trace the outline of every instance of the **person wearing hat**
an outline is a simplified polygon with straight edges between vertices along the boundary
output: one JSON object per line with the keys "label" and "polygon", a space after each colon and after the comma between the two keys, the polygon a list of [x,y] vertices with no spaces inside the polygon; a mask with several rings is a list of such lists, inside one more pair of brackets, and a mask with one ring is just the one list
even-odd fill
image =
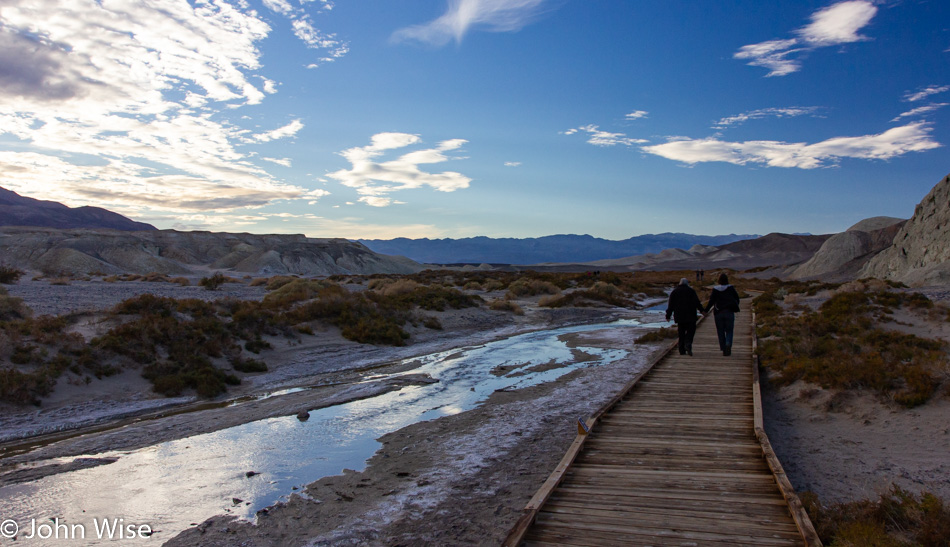
{"label": "person wearing hat", "polygon": [[703,308],[701,302],[696,293],[690,286],[687,278],[682,278],[676,288],[671,292],[666,313],[666,320],[670,321],[671,315],[677,325],[678,335],[678,347],[680,355],[688,354],[692,357],[692,343],[696,331],[697,317],[697,311],[703,313]]}

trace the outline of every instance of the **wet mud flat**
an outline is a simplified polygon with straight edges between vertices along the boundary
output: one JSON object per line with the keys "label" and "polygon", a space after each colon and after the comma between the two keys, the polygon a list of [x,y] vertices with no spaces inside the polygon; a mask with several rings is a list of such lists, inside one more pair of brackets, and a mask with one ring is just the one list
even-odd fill
{"label": "wet mud flat", "polygon": [[[611,397],[648,358],[654,347],[645,346],[610,364],[587,367],[590,356],[571,348],[572,359],[583,366],[555,380],[535,386],[518,389],[503,388],[490,394],[482,405],[466,411],[434,408],[428,420],[378,437],[382,445],[365,470],[339,472],[339,466],[311,486],[276,476],[275,470],[249,463],[218,479],[252,495],[220,496],[210,502],[220,516],[199,524],[174,541],[180,544],[233,544],[237,537],[260,544],[283,544],[317,536],[318,541],[392,544],[394,537],[432,537],[470,543],[462,538],[483,536],[484,524],[507,529],[498,519],[514,518],[572,440],[575,420]],[[418,363],[403,361],[354,378],[353,371],[343,371],[337,380],[315,388],[299,387],[239,404],[148,419],[99,433],[74,437],[3,460],[8,471],[15,462],[12,472],[0,474],[0,488],[34,488],[42,503],[44,474],[73,473],[80,465],[121,476],[123,460],[132,461],[125,452],[179,438],[179,451],[187,451],[190,436],[226,430],[253,420],[283,420],[281,428],[300,411],[370,399],[430,385],[431,377],[414,372]],[[630,348],[639,328],[619,328],[597,342],[603,348]],[[455,504],[460,504],[459,523],[442,526],[418,519],[432,510],[443,516]],[[261,484],[264,490],[284,489],[283,501],[272,507],[253,496]],[[547,362],[531,372],[543,374],[560,367]],[[373,439],[372,450],[351,466],[359,469],[379,444]],[[157,478],[147,489],[164,490],[170,487]],[[581,338],[596,339],[592,332],[566,336],[575,342]],[[164,541],[179,530],[169,529],[155,534]],[[100,499],[99,510],[110,507],[111,497]],[[243,456],[239,447],[226,457],[240,460]],[[248,447],[252,451],[267,451],[269,447]],[[307,520],[308,526],[300,528],[298,520]],[[351,514],[351,520],[340,520],[342,514]],[[187,471],[176,479],[188,481]],[[174,496],[173,488],[160,494]],[[513,378],[525,372],[514,370]]]}

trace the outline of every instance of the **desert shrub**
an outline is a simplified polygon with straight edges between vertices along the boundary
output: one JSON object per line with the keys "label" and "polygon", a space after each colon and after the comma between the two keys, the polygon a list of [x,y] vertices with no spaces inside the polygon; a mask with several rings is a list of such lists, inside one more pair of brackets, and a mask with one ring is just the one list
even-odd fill
{"label": "desert shrub", "polygon": [[[542,297],[538,302],[539,306],[557,308],[555,307],[575,306],[579,307],[586,306],[591,306],[595,302],[601,302],[615,306],[626,306],[630,303],[623,297],[623,293],[616,288],[612,289],[601,288],[599,291],[591,290],[576,290],[569,293]],[[611,284],[606,287],[613,287]]]}
{"label": "desert shrub", "polygon": [[8,296],[5,292],[0,295],[0,321],[4,321],[28,318],[32,312],[23,302],[21,298]]}
{"label": "desert shrub", "polygon": [[232,367],[238,372],[249,373],[253,373],[266,372],[268,369],[267,365],[262,361],[254,359],[247,359],[239,357],[231,360]]}
{"label": "desert shrub", "polygon": [[13,284],[17,283],[24,273],[22,270],[10,266],[0,265],[0,284]]}
{"label": "desert shrub", "polygon": [[272,349],[272,345],[268,342],[258,337],[252,340],[245,342],[244,346],[246,350],[256,354],[265,349]]}
{"label": "desert shrub", "polygon": [[469,281],[463,285],[463,289],[470,291],[478,291],[483,290],[482,284],[477,281]]}
{"label": "desert shrub", "polygon": [[496,291],[504,289],[506,285],[502,282],[496,279],[488,279],[482,283],[482,289],[486,292]]}
{"label": "desert shrub", "polygon": [[0,401],[18,405],[33,404],[38,404],[39,398],[50,393],[55,382],[45,371],[39,370],[32,373],[25,373],[12,368],[1,368],[0,373]]}
{"label": "desert shrub", "polygon": [[904,490],[894,485],[876,500],[863,500],[824,506],[813,493],[807,492],[802,495],[802,501],[824,545],[845,546],[884,546],[907,547],[916,546],[933,547],[950,545],[950,505],[938,497],[928,492],[916,494]]}
{"label": "desert shrub", "polygon": [[435,330],[442,330],[442,325],[438,318],[431,316],[426,316],[423,320],[423,326],[430,329]]}
{"label": "desert shrub", "polygon": [[393,280],[387,279],[381,279],[373,280],[370,284],[369,289],[376,291],[384,296],[391,297],[396,297],[414,292],[419,289],[422,285],[411,279],[406,278]]}
{"label": "desert shrub", "polygon": [[408,289],[404,288],[396,291],[390,291],[384,290],[379,293],[371,293],[366,296],[384,307],[406,310],[416,306],[423,309],[433,311],[443,311],[448,308],[461,309],[478,306],[482,298],[466,294],[456,289],[442,286],[424,286],[416,284],[414,288]]}
{"label": "desert shrub", "polygon": [[254,287],[261,286],[265,286],[268,284],[269,280],[268,278],[254,278],[249,284],[249,286]]}
{"label": "desert shrub", "polygon": [[167,280],[171,283],[175,283],[181,286],[190,286],[191,284],[190,280],[188,278],[184,277],[175,277]]}
{"label": "desert shrub", "polygon": [[644,344],[658,342],[662,342],[671,339],[678,338],[678,331],[676,327],[664,327],[649,332],[640,336],[635,340],[635,344]]}
{"label": "desert shrub", "polygon": [[[783,316],[772,308],[775,304],[764,294],[755,300],[758,321],[757,332],[761,338],[759,352],[764,363],[775,372],[774,381],[783,386],[800,379],[830,389],[867,389],[875,391],[908,408],[922,404],[936,393],[940,383],[936,372],[947,367],[942,342],[882,329],[875,325],[871,317],[883,315],[891,308],[906,303],[912,306],[923,306],[921,298],[854,290],[847,290],[843,288],[821,305],[817,312],[805,311],[797,317]],[[850,285],[863,289],[867,283]]]}
{"label": "desert shrub", "polygon": [[263,301],[266,306],[276,309],[284,309],[296,303],[314,298],[323,290],[335,285],[331,282],[309,279],[303,279],[293,278],[289,281],[282,284],[264,297]]}
{"label": "desert shrub", "polygon": [[509,300],[501,299],[496,299],[489,302],[489,309],[497,311],[506,311],[514,313],[516,315],[524,315],[523,309],[516,303]]}
{"label": "desert shrub", "polygon": [[536,279],[521,278],[511,283],[508,287],[508,294],[511,298],[515,298],[529,296],[534,296],[542,294],[554,295],[560,293],[561,289],[549,281],[545,281]]}
{"label": "desert shrub", "polygon": [[62,277],[56,277],[49,280],[50,285],[65,286],[70,284],[70,277],[60,276]]}
{"label": "desert shrub", "polygon": [[213,291],[218,289],[222,285],[227,282],[227,277],[221,273],[217,272],[211,276],[202,278],[199,282],[199,285],[203,287],[207,290]]}
{"label": "desert shrub", "polygon": [[300,278],[296,276],[282,275],[278,275],[272,277],[267,280],[266,289],[268,291],[272,291],[276,290],[289,283]]}

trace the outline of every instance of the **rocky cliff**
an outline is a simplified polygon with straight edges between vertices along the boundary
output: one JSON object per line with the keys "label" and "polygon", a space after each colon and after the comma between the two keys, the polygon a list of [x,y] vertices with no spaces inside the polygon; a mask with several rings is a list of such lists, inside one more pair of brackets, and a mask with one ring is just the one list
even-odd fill
{"label": "rocky cliff", "polygon": [[33,226],[59,228],[102,228],[131,231],[152,230],[157,229],[149,224],[134,221],[119,214],[97,207],[83,207],[71,208],[58,202],[39,200],[19,195],[12,191],[0,187],[0,226]]}
{"label": "rocky cliff", "polygon": [[827,239],[809,260],[794,268],[786,275],[791,279],[821,279],[825,281],[837,281],[854,279],[863,266],[875,255],[890,246],[905,220],[891,217],[873,217],[859,222],[844,232],[836,234]]}
{"label": "rocky cliff", "polygon": [[869,261],[860,272],[860,277],[876,277],[898,281],[911,285],[933,285],[950,283],[950,175],[937,184],[917,206],[913,216],[896,234],[891,245]]}
{"label": "rocky cliff", "polygon": [[0,261],[22,269],[53,274],[64,272],[76,274],[101,273],[159,273],[185,275],[217,270],[246,274],[266,275],[281,274],[316,275],[389,273],[405,274],[420,271],[422,266],[407,258],[377,254],[359,243],[343,239],[319,239],[296,235],[266,235],[200,232],[182,232],[171,230],[132,232],[109,230],[0,227]]}

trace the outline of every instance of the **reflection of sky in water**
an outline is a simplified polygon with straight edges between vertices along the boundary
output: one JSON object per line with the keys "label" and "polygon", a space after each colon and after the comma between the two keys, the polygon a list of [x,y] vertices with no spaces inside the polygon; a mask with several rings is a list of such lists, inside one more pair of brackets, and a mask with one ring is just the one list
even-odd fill
{"label": "reflection of sky in water", "polygon": [[[160,531],[150,541],[165,541],[191,524],[228,511],[246,518],[292,492],[293,488],[339,472],[344,468],[360,470],[381,445],[374,439],[417,422],[455,414],[471,409],[498,389],[518,389],[551,381],[577,368],[611,362],[628,354],[622,350],[577,347],[595,360],[574,364],[572,351],[557,337],[564,334],[627,326],[660,326],[665,323],[642,324],[630,319],[605,325],[589,325],[529,333],[483,345],[432,354],[410,360],[422,365],[398,375],[425,373],[440,381],[434,384],[408,387],[389,393],[311,412],[308,422],[300,422],[293,416],[267,419],[210,433],[168,442],[127,453],[100,454],[120,458],[116,463],[48,477],[34,482],[0,488],[0,517],[25,523],[59,517],[66,522],[87,524],[86,544],[91,544],[92,518],[121,517],[126,523],[147,524]],[[565,366],[534,372],[526,369],[554,362]],[[513,367],[505,376],[496,376],[489,372],[497,366]],[[40,540],[27,540],[21,535],[19,544],[40,545]],[[261,475],[246,478],[246,471],[258,471]],[[46,540],[51,544],[63,544],[63,540]],[[231,498],[247,500],[236,505]]]}

